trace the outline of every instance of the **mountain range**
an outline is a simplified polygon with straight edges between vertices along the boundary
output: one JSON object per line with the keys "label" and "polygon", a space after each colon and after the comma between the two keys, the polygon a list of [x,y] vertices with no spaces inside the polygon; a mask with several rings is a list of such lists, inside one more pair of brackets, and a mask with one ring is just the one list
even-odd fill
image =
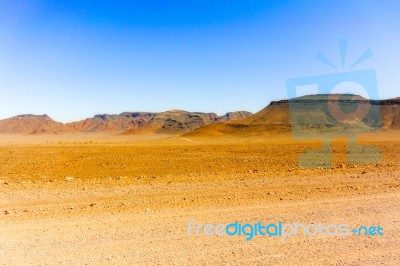
{"label": "mountain range", "polygon": [[47,115],[35,115],[29,114],[19,115],[6,119],[0,121],[0,134],[21,134],[25,135],[46,134],[83,133],[95,133],[102,132],[119,134],[157,133],[173,134],[187,132],[209,124],[236,119],[244,118],[252,114],[246,111],[230,112],[220,116],[214,113],[189,112],[180,110],[171,110],[164,112],[157,113],[149,112],[126,112],[119,114],[112,115],[108,114],[99,114],[92,117],[80,121],[63,124],[55,121]]}
{"label": "mountain range", "polygon": [[20,115],[6,119],[0,121],[0,134],[20,134],[25,135],[48,134],[85,133],[136,134],[156,133],[161,134],[182,134],[190,136],[252,135],[268,135],[287,132],[293,132],[299,136],[312,133],[320,134],[322,131],[326,134],[336,135],[353,130],[360,131],[383,130],[400,130],[400,97],[386,100],[369,100],[357,95],[343,94],[328,94],[326,95],[309,95],[287,100],[273,101],[265,108],[254,114],[245,111],[231,112],[221,116],[214,113],[191,112],[180,110],[172,110],[164,112],[126,112],[119,114],[101,114],[80,121],[63,124],[55,121],[46,115]]}

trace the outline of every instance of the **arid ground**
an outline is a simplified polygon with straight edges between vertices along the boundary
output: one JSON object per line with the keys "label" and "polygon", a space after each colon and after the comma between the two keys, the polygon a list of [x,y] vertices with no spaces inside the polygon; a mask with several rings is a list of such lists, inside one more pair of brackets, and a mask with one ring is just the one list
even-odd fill
{"label": "arid ground", "polygon": [[[334,166],[328,169],[302,169],[297,165],[300,152],[319,147],[319,141],[297,142],[288,136],[257,138],[203,138],[159,136],[81,136],[77,135],[51,136],[1,136],[0,141],[0,265],[382,265],[400,265],[400,137],[397,132],[362,137],[360,141],[378,147],[383,159],[380,164],[347,164],[344,138],[333,142]],[[244,236],[188,236],[188,222],[193,219],[198,223],[228,224],[237,221],[244,223],[270,222],[340,224],[344,223],[353,226],[378,225],[384,228],[384,236],[293,236],[288,238],[255,236],[253,240],[247,242]]]}

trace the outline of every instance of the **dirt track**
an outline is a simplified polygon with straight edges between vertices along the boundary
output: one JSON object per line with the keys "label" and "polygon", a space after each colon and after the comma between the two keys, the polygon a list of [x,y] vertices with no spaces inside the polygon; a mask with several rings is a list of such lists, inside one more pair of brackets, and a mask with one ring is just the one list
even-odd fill
{"label": "dirt track", "polygon": [[[346,164],[344,142],[334,142],[334,169],[300,169],[297,165],[298,154],[305,150],[318,147],[319,143],[298,143],[288,139],[197,139],[192,142],[180,138],[141,140],[128,138],[117,141],[66,139],[50,142],[16,143],[3,143],[0,156],[3,163],[0,167],[0,265],[134,265],[138,264],[223,265],[299,265],[341,264],[352,265],[400,265],[399,235],[400,225],[400,183],[399,140],[386,137],[366,141],[380,148],[383,158],[381,164]],[[283,240],[277,237],[257,237],[247,242],[243,236],[187,236],[188,221],[196,219],[197,223],[229,223],[237,221],[244,223],[270,222],[331,223],[346,223],[352,226],[379,225],[384,228],[384,236],[315,237],[295,236]],[[74,177],[70,182],[65,180],[66,176]]]}

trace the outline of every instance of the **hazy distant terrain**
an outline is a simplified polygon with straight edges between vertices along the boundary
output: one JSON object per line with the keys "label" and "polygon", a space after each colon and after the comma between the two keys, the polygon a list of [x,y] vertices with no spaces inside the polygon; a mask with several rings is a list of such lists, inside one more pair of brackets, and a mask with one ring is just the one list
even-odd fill
{"label": "hazy distant terrain", "polygon": [[329,95],[310,95],[288,100],[275,101],[255,114],[244,111],[230,112],[222,116],[212,113],[190,112],[179,110],[172,110],[160,113],[144,112],[126,112],[116,115],[103,114],[75,122],[63,124],[55,121],[46,115],[20,115],[0,121],[0,134],[23,134],[27,135],[44,134],[89,133],[132,134],[185,134],[192,136],[247,135],[279,134],[292,131],[295,125],[291,119],[291,115],[306,119],[303,123],[305,133],[314,131],[329,130],[333,132],[344,130],[335,120],[329,116],[326,106],[330,103],[339,101],[343,109],[355,110],[360,105],[370,104],[371,108],[377,108],[380,112],[374,117],[368,117],[371,121],[359,121],[355,118],[351,123],[351,129],[358,128],[362,131],[372,129],[395,130],[400,129],[400,97],[386,100],[368,100],[359,96],[352,96],[341,95],[339,100],[332,100]]}
{"label": "hazy distant terrain", "polygon": [[244,118],[252,114],[246,111],[230,112],[222,116],[212,113],[189,112],[180,110],[172,110],[160,113],[142,112],[126,112],[116,115],[111,115],[107,114],[99,115],[80,121],[63,124],[55,121],[46,115],[19,115],[8,119],[0,120],[0,133],[7,134],[24,134],[28,135],[43,134],[86,133],[121,133],[125,134],[146,133],[180,133],[189,131],[213,123]]}

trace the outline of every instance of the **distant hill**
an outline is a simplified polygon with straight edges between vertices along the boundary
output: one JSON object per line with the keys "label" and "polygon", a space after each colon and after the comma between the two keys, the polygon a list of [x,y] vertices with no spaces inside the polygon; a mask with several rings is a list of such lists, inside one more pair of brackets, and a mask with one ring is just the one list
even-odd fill
{"label": "distant hill", "polygon": [[23,114],[25,115],[20,115],[6,119],[0,121],[0,134],[29,134],[31,135],[36,134],[61,134],[67,132],[63,124],[55,121],[46,115],[41,115]]}
{"label": "distant hill", "polygon": [[[212,136],[235,135],[249,136],[254,135],[270,135],[279,134],[287,132],[294,132],[299,135],[313,133],[320,134],[321,132],[330,133],[333,135],[351,130],[366,131],[377,129],[389,130],[394,129],[400,129],[400,98],[384,100],[368,100],[360,96],[344,94],[338,95],[309,95],[288,100],[274,101],[269,105],[255,114],[240,120],[223,122],[210,125],[194,130],[186,134],[189,136]],[[369,114],[354,112],[360,107],[361,112],[365,106],[369,106],[368,110]],[[356,113],[352,116],[347,114]]]}

